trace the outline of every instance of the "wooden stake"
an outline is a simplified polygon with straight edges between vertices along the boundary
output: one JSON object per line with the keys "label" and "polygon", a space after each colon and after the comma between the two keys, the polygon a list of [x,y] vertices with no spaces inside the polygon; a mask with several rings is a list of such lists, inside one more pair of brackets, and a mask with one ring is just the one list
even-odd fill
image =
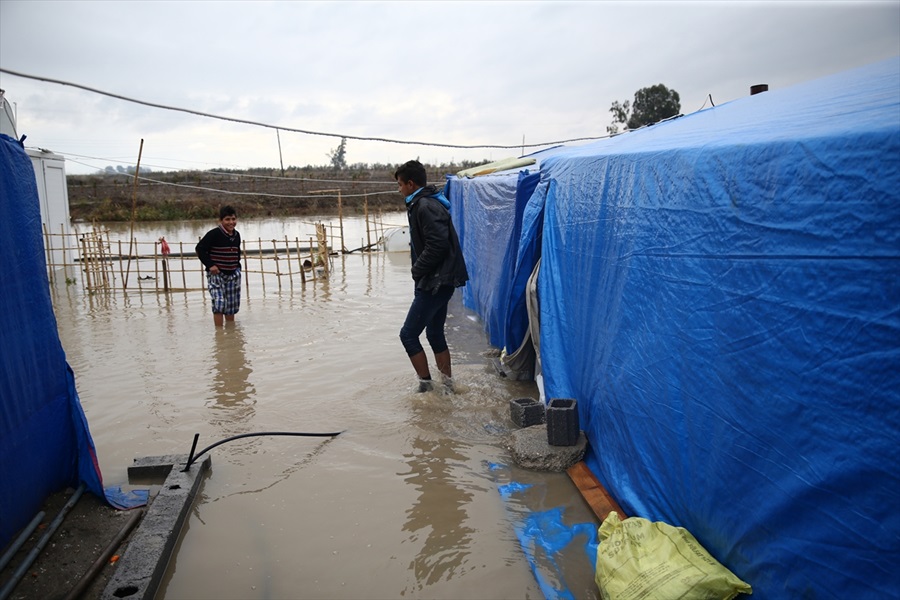
{"label": "wooden stake", "polygon": [[[134,239],[134,224],[136,216],[136,194],[138,183],[139,171],[144,139],[141,139],[138,157],[134,177],[133,191],[132,208],[130,235],[130,244]],[[123,292],[127,287],[129,273],[130,275],[131,255],[131,244],[129,247],[129,256],[125,279],[123,283]]]}

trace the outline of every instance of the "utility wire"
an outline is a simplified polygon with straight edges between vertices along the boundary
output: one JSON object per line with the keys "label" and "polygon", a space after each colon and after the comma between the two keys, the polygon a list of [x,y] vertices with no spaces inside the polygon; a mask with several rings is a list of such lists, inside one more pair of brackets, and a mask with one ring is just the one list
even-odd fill
{"label": "utility wire", "polygon": [[[162,181],[140,176],[136,178],[141,181],[176,187],[185,188],[231,195],[276,197],[275,198],[303,199],[322,198],[324,197],[337,196],[337,194],[293,195],[276,194],[263,192],[254,192],[225,190],[199,186]],[[360,194],[341,194],[341,198],[347,198],[362,197],[387,194],[396,195],[396,190],[389,191],[379,191]],[[133,179],[133,174],[128,176]]]}
{"label": "utility wire", "polygon": [[[345,180],[301,177],[286,177],[210,170],[198,171],[205,175],[213,175],[223,177],[229,177],[263,179],[268,179],[282,181],[324,183],[336,183],[396,186],[396,181]],[[103,171],[102,167],[85,163],[71,158],[76,157],[109,162],[112,159],[62,152],[55,153],[68,157],[70,161],[90,168],[95,168],[99,171]],[[124,177],[133,177],[133,173],[125,173],[115,172],[108,175],[120,175]],[[164,166],[147,163],[142,166],[161,168],[169,168]]]}
{"label": "utility wire", "polygon": [[212,114],[185,108],[175,107],[141,100],[100,90],[79,84],[51,78],[27,74],[0,67],[0,72],[28,79],[73,87],[106,96],[147,106],[186,113],[221,120],[251,125],[278,130],[304,134],[365,141],[372,141],[388,143],[462,149],[509,149],[532,148],[576,142],[603,139],[611,136],[587,137],[533,144],[497,145],[457,145],[440,143],[390,139],[388,138],[355,136],[346,134],[323,132],[280,126],[259,122]]}
{"label": "utility wire", "polygon": [[[335,193],[320,193],[312,195],[290,195],[261,192],[225,190],[215,188],[163,181],[138,175],[137,180],[160,185],[183,188],[228,195],[253,196],[294,199],[319,199],[339,196]],[[342,198],[368,197],[387,194],[396,195],[396,190],[378,191],[359,194],[341,194]],[[131,180],[135,179],[133,173],[115,173]],[[301,181],[300,179],[284,178],[274,178],[284,181]],[[309,181],[317,181],[325,183],[335,183],[329,180],[305,180]],[[74,163],[92,167],[91,165],[70,159]]]}

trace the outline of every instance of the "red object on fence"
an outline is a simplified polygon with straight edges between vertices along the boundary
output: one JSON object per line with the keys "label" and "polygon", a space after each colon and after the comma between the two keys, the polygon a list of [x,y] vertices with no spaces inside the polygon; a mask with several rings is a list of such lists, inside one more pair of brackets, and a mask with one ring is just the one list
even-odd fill
{"label": "red object on fence", "polygon": [[161,253],[164,258],[170,254],[170,248],[164,237],[160,237],[159,241],[161,245]]}

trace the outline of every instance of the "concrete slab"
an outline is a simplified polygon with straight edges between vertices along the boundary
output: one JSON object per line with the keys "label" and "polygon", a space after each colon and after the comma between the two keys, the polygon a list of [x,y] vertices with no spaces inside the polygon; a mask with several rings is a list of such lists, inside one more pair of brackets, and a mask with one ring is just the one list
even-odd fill
{"label": "concrete slab", "polygon": [[202,481],[211,464],[210,455],[194,462],[188,472],[183,471],[189,455],[169,455],[136,459],[133,466],[129,468],[129,480],[164,480],[158,493],[150,504],[143,519],[117,564],[115,572],[106,587],[101,598],[105,600],[115,600],[125,598],[132,600],[151,600],[155,597],[180,534]]}
{"label": "concrete slab", "polygon": [[508,446],[515,461],[520,467],[533,470],[562,472],[582,460],[587,446],[587,439],[583,431],[579,431],[578,442],[573,446],[551,446],[548,441],[547,424],[541,424],[514,431],[510,436]]}

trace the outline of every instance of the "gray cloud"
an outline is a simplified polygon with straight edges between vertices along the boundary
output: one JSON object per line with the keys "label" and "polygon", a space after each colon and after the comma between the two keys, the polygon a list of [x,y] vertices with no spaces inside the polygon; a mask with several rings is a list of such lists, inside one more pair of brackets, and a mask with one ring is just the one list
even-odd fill
{"label": "gray cloud", "polygon": [[[811,3],[805,2],[219,2],[40,2],[0,1],[0,67],[64,80],[143,100],[287,127],[344,134],[467,145],[531,143],[605,134],[611,101],[631,99],[638,88],[662,82],[680,93],[684,113],[699,109],[711,94],[717,105],[747,95],[751,84],[764,83],[778,89],[900,54],[900,2]],[[278,166],[274,131],[141,106],[61,86],[0,74],[0,85],[18,110],[20,133],[29,134],[27,143],[68,153],[109,158],[134,155],[142,137],[157,161],[172,165]],[[513,150],[456,150],[350,141],[347,149],[349,162],[398,162],[408,155],[430,160],[499,158],[517,153]],[[322,164],[338,139],[285,133],[281,139],[295,165]],[[91,168],[70,164],[69,172],[87,172]]]}

